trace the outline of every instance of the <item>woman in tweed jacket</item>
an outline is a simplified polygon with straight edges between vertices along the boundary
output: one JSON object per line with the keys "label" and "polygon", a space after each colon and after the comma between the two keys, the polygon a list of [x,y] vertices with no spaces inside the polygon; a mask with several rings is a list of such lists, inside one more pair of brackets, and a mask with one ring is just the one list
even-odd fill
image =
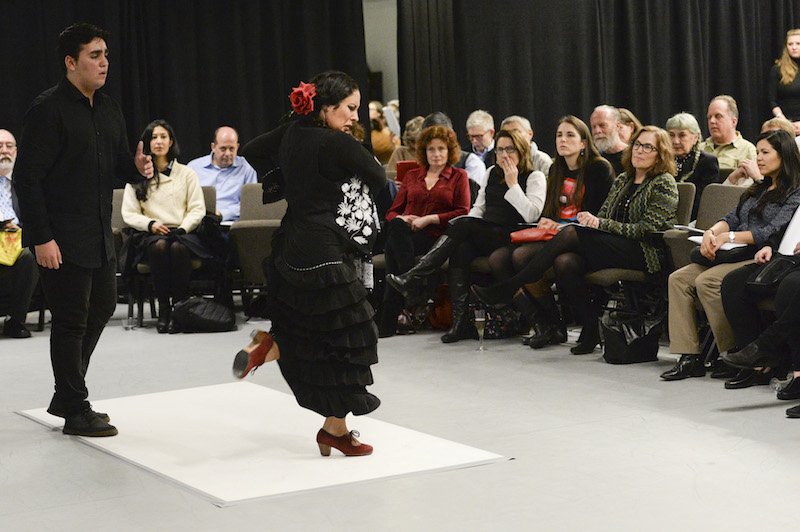
{"label": "woman in tweed jacket", "polygon": [[583,326],[577,347],[570,349],[575,354],[591,353],[599,342],[598,318],[600,308],[591,302],[588,290],[583,278],[586,272],[610,268],[636,269],[654,274],[661,269],[659,249],[647,239],[650,232],[664,230],[674,225],[678,199],[677,187],[673,176],[676,171],[672,147],[667,132],[655,126],[647,126],[632,137],[632,143],[623,156],[623,164],[626,171],[618,176],[597,216],[585,211],[578,213],[578,225],[566,226],[514,277],[486,288],[473,287],[473,293],[485,303],[496,304],[509,301],[521,286],[540,280],[551,266],[557,275],[559,290],[566,292],[576,311],[578,322]]}

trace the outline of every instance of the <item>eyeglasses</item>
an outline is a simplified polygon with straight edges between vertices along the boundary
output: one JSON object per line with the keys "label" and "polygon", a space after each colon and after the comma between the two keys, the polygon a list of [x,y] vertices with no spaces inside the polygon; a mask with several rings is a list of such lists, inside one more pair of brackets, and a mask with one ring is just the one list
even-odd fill
{"label": "eyeglasses", "polygon": [[500,154],[504,153],[509,155],[516,152],[518,150],[514,147],[513,146],[509,147],[497,147],[495,148],[497,153]]}
{"label": "eyeglasses", "polygon": [[632,144],[633,150],[641,150],[645,153],[650,153],[654,152],[657,148],[656,146],[649,144],[645,144],[641,143],[637,140]]}
{"label": "eyeglasses", "polygon": [[467,135],[470,140],[476,140],[481,138],[485,136],[488,132],[488,131],[481,134],[469,134]]}

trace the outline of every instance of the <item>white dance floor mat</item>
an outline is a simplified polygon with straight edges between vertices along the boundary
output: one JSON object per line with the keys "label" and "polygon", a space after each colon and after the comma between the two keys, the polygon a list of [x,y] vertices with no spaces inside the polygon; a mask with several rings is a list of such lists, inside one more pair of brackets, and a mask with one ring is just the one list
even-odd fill
{"label": "white dance floor mat", "polygon": [[[102,438],[78,438],[87,444],[163,477],[207,498],[215,505],[226,506],[252,500],[352,483],[481,465],[504,460],[502,456],[362,416],[348,416],[348,424],[361,432],[363,441],[375,446],[375,453],[366,457],[346,457],[333,448],[330,458],[320,456],[315,437],[322,423],[321,416],[297,406],[293,396],[247,382],[224,384],[92,402],[95,410],[109,413],[112,422],[120,431],[118,436]],[[47,414],[45,408],[17,412],[52,429],[62,429],[64,420]]]}

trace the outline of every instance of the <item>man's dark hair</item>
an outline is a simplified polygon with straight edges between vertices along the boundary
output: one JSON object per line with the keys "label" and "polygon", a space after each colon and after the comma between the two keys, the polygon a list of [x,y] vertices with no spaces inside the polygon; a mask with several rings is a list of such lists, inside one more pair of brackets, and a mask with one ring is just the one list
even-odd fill
{"label": "man's dark hair", "polygon": [[58,38],[58,48],[59,58],[63,61],[67,55],[76,59],[79,55],[82,46],[87,44],[97,38],[107,41],[109,36],[109,32],[91,24],[85,23],[75,23],[62,31]]}

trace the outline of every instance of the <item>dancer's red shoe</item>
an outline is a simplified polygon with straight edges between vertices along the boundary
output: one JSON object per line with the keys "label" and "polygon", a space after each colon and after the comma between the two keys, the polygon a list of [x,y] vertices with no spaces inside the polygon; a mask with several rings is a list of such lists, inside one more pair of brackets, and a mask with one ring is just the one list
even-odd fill
{"label": "dancer's red shoe", "polygon": [[[253,339],[251,343],[243,349],[237,353],[233,363],[233,375],[237,378],[242,379],[257,368],[265,363],[279,358],[279,352],[270,333],[259,330],[254,330],[251,335]],[[272,351],[273,346],[276,348]]]}
{"label": "dancer's red shoe", "polygon": [[351,431],[347,434],[337,437],[332,435],[323,429],[320,429],[317,435],[317,441],[320,451],[323,456],[329,456],[331,452],[331,447],[335,448],[347,456],[359,456],[370,455],[373,451],[373,447],[367,444],[359,443],[356,439],[360,434],[356,431]]}

